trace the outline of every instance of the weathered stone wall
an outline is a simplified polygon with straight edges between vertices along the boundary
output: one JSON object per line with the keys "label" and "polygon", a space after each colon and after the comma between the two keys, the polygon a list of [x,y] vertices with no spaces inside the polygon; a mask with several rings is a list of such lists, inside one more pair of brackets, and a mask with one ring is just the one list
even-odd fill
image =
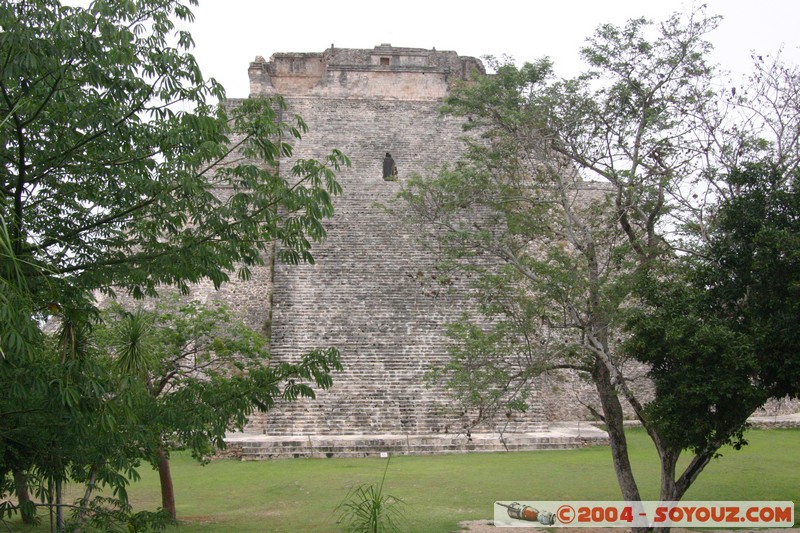
{"label": "weathered stone wall", "polygon": [[[250,66],[252,96],[282,93],[289,107],[285,113],[301,115],[311,130],[295,147],[293,158],[322,158],[334,147],[343,151],[353,163],[338,176],[345,192],[335,200],[336,214],[327,225],[329,239],[313,248],[316,265],[275,265],[271,274],[271,348],[276,359],[297,359],[313,348],[332,346],[341,349],[345,371],[335,377],[333,390],[320,392],[317,400],[284,405],[269,414],[254,416],[248,429],[272,435],[401,434],[461,434],[471,415],[454,412],[444,391],[426,386],[424,375],[433,366],[447,361],[447,341],[443,332],[445,324],[456,319],[469,303],[464,296],[466,281],[458,278],[445,288],[436,280],[436,256],[419,245],[416,236],[380,206],[391,204],[405,179],[458,159],[463,150],[461,120],[441,116],[438,108],[452,83],[484,68],[476,59],[459,57],[456,53],[381,46],[371,50],[331,49],[319,54],[274,54],[269,63],[259,58]],[[533,406],[529,413],[482,426],[480,430],[532,431],[547,426],[535,392]],[[392,153],[399,170],[399,182],[387,182],[382,177],[382,162],[386,152]],[[264,320],[265,312],[255,305],[252,322]],[[293,160],[284,160],[281,171],[287,176]]]}
{"label": "weathered stone wall", "polygon": [[[455,160],[463,150],[460,121],[440,115],[437,101],[286,97],[290,112],[302,115],[311,128],[309,134],[295,146],[294,158],[321,158],[335,145],[351,158],[352,166],[339,175],[345,192],[335,200],[336,214],[328,224],[328,240],[314,248],[315,265],[275,265],[271,344],[275,357],[295,359],[314,347],[335,346],[342,351],[345,371],[336,377],[333,390],[320,393],[317,401],[303,401],[253,419],[250,428],[272,435],[416,433],[461,433],[463,421],[456,416],[444,416],[449,409],[446,393],[426,386],[423,377],[432,365],[445,363],[447,356],[443,326],[457,317],[468,302],[436,281],[435,256],[418,244],[416,237],[378,204],[390,205],[405,179],[412,174]],[[546,426],[538,405],[506,429],[533,430]],[[391,152],[399,169],[399,182],[387,182],[381,177],[384,153]],[[465,290],[465,280],[458,279],[451,288]],[[286,161],[282,169],[285,173],[292,163]],[[506,418],[496,423],[505,426]]]}
{"label": "weathered stone wall", "polygon": [[[447,362],[447,341],[442,330],[468,306],[466,280],[457,280],[447,289],[436,281],[436,257],[418,244],[416,236],[377,204],[391,204],[406,178],[457,160],[463,152],[461,121],[438,112],[441,101],[456,80],[466,79],[474,72],[485,72],[479,61],[452,53],[380,45],[372,50],[330,49],[318,54],[274,54],[268,62],[259,57],[250,67],[252,96],[282,94],[290,108],[285,113],[300,114],[311,130],[295,148],[294,158],[323,158],[335,146],[350,157],[353,165],[339,176],[345,192],[336,201],[336,215],[327,225],[329,236],[326,242],[313,248],[317,265],[290,266],[277,264],[272,272],[271,315],[253,306],[253,322],[269,322],[275,358],[296,359],[315,347],[337,346],[342,352],[345,369],[331,391],[321,392],[317,401],[302,401],[253,418],[248,429],[269,435],[400,434],[459,433],[471,415],[455,413],[444,391],[427,387],[423,378],[430,368]],[[556,372],[538,381],[529,413],[488,423],[477,430],[529,431],[546,428],[546,420],[573,420],[591,417],[587,404],[599,409],[592,384]],[[399,183],[382,180],[382,162],[385,152],[392,153],[399,170]],[[282,172],[288,173],[292,160],[282,161]]]}
{"label": "weathered stone wall", "polygon": [[355,98],[421,100],[436,100],[444,97],[455,81],[469,79],[473,72],[485,73],[482,63],[475,58],[458,56],[455,52],[393,47],[387,43],[371,50],[331,48],[321,53],[286,53],[274,54],[268,62],[259,56],[250,66],[251,96],[278,93],[287,96],[314,96],[328,98]]}
{"label": "weathered stone wall", "polygon": [[763,417],[778,416],[796,413],[800,413],[800,398],[790,398],[786,397],[781,399],[774,399],[769,401],[760,409],[756,411],[755,416]]}
{"label": "weathered stone wall", "polygon": [[[542,408],[546,419],[552,421],[599,420],[595,413],[603,413],[595,386],[588,375],[583,375],[573,370],[554,370],[546,373],[537,379],[536,385],[540,395]],[[622,369],[628,381],[628,385],[641,403],[645,404],[651,400],[654,392],[652,384],[646,377],[647,368],[642,364],[629,361]],[[635,419],[635,414],[629,403],[623,399],[622,406],[625,418],[629,420]]]}

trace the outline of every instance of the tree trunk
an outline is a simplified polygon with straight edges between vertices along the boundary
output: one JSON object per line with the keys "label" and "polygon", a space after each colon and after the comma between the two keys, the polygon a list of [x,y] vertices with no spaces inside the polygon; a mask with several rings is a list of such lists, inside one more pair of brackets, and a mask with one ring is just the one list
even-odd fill
{"label": "tree trunk", "polygon": [[31,504],[31,500],[27,484],[27,476],[23,470],[14,469],[13,474],[15,489],[18,499],[18,504],[23,524],[30,525],[34,523],[35,515],[28,512],[28,508]]}
{"label": "tree trunk", "polygon": [[81,501],[81,507],[76,518],[76,524],[71,533],[82,533],[83,523],[87,514],[87,509],[93,490],[95,487],[97,475],[100,467],[97,465],[93,465],[91,469],[90,477],[87,483],[84,495]]}
{"label": "tree trunk", "polygon": [[[602,355],[598,354],[594,358],[594,366],[592,374],[602,408],[608,433],[614,468],[624,500],[630,502],[640,502],[641,498],[633,473],[628,454],[627,441],[624,430],[624,415],[612,374]],[[609,323],[602,306],[600,270],[595,243],[588,228],[584,228],[583,233],[585,240],[581,243],[589,274],[589,329],[600,344],[600,348],[605,354],[609,354]],[[649,531],[647,527],[639,528],[634,526],[632,533],[642,533]]]}
{"label": "tree trunk", "polygon": [[65,532],[65,522],[63,504],[63,492],[62,490],[63,484],[61,479],[56,479],[55,483],[56,501],[56,530],[60,533]]}
{"label": "tree trunk", "polygon": [[177,518],[174,490],[171,474],[169,460],[166,452],[162,445],[158,449],[158,467],[160,482],[162,501],[162,506],[168,513],[171,521],[176,522]]}
{"label": "tree trunk", "polygon": [[[660,459],[661,475],[660,502],[680,501],[684,491],[679,489],[675,476],[677,462],[680,456],[680,451],[666,448],[658,441],[654,440]],[[657,527],[653,529],[654,533],[669,533],[670,527]]]}
{"label": "tree trunk", "polygon": [[661,478],[660,501],[678,501],[682,496],[682,491],[680,491],[676,483],[675,478],[676,465],[680,455],[679,451],[668,449],[663,449],[657,442],[656,444],[660,458],[661,468]]}
{"label": "tree trunk", "polygon": [[[608,433],[614,468],[624,501],[639,502],[641,498],[633,473],[628,454],[626,437],[624,431],[624,419],[622,407],[617,393],[612,383],[610,374],[603,361],[596,357],[593,377],[599,396]],[[649,528],[632,528],[633,533],[645,533]]]}
{"label": "tree trunk", "polygon": [[48,479],[48,488],[47,492],[49,517],[50,525],[50,532],[53,533],[55,532],[54,523],[54,509],[52,503],[53,503],[52,499],[53,495],[53,484],[52,479]]}

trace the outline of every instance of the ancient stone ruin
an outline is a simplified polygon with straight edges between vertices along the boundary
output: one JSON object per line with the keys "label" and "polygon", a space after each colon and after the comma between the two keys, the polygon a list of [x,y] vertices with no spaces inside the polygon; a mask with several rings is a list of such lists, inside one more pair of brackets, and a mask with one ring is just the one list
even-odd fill
{"label": "ancient stone ruin", "polygon": [[[336,214],[328,224],[328,240],[312,249],[317,264],[296,266],[268,260],[268,266],[255,270],[252,281],[227,285],[218,293],[206,292],[206,298],[222,299],[237,308],[251,324],[270,334],[272,352],[276,359],[297,358],[313,348],[335,346],[341,350],[345,372],[336,375],[333,389],[319,393],[316,401],[302,400],[253,417],[244,434],[231,435],[229,443],[247,458],[294,456],[360,456],[382,453],[433,453],[449,451],[527,449],[578,446],[598,436],[587,423],[577,432],[552,431],[553,405],[565,409],[564,398],[553,396],[552,389],[533,391],[534,402],[528,413],[509,415],[468,430],[471,413],[455,413],[445,391],[427,386],[424,377],[431,365],[440,365],[448,359],[443,325],[455,319],[468,303],[459,290],[467,287],[464,279],[437,280],[435,256],[418,243],[413,234],[379,206],[390,203],[411,174],[423,174],[458,158],[463,150],[461,120],[439,114],[440,102],[457,81],[485,73],[482,63],[475,58],[458,56],[456,52],[394,47],[385,43],[371,50],[330,48],[321,53],[279,53],[267,61],[259,56],[249,67],[251,96],[279,94],[285,98],[289,113],[302,115],[311,130],[295,147],[295,158],[322,158],[334,147],[343,151],[353,163],[338,176],[345,192],[335,200]],[[383,166],[388,152],[397,171],[388,176]],[[578,418],[579,403],[572,404],[576,410],[570,418]],[[281,173],[292,167],[282,162]]]}

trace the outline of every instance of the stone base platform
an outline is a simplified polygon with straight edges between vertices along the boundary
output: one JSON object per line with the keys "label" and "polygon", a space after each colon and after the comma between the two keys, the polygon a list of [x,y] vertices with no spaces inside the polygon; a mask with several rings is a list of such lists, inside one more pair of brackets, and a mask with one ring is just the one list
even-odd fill
{"label": "stone base platform", "polygon": [[506,433],[501,436],[497,433],[450,434],[410,435],[401,434],[272,436],[249,433],[231,433],[225,439],[228,449],[224,456],[239,458],[243,460],[261,460],[286,458],[379,457],[383,454],[394,455],[421,455],[474,452],[494,452],[569,449],[609,443],[606,433],[584,422],[571,424],[565,423],[555,425],[548,431],[528,433]]}

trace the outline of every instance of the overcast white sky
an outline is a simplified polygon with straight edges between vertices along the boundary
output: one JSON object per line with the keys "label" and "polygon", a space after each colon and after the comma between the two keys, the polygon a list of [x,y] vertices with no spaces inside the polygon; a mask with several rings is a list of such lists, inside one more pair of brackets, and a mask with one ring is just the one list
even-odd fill
{"label": "overcast white sky", "polygon": [[[642,15],[659,22],[674,12],[691,10],[693,0],[496,0],[471,3],[462,1],[402,0],[398,2],[350,0],[200,0],[200,6],[194,9],[196,20],[189,28],[196,41],[195,54],[205,75],[218,79],[226,88],[229,97],[247,97],[249,92],[247,67],[258,54],[268,59],[275,52],[321,52],[332,44],[344,48],[370,48],[383,43],[399,46],[455,51],[464,56],[510,55],[520,62],[547,56],[554,60],[558,76],[573,76],[583,69],[577,52],[599,24],[609,22],[620,25],[629,19]],[[739,75],[749,67],[751,50],[772,55],[783,45],[785,59],[800,64],[800,0],[706,0],[709,13],[723,15],[722,25],[710,37],[716,48],[715,61]]]}

